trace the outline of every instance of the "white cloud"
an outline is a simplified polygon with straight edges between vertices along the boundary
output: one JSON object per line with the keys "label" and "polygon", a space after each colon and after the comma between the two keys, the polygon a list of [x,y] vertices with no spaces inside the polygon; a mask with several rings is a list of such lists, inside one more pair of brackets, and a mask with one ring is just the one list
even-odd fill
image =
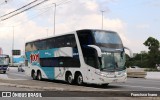
{"label": "white cloud", "polygon": [[[12,44],[12,38],[13,31],[12,27],[4,27],[7,26],[16,26],[14,27],[15,39],[14,48],[24,50],[24,42],[26,41],[30,41],[35,39],[44,38],[47,36],[47,28],[48,30],[48,35],[51,36],[53,35],[53,12],[52,14],[50,9],[49,11],[43,14],[47,16],[40,15],[36,17],[38,18],[33,19],[29,19],[31,15],[36,15],[32,13],[34,12],[26,12],[21,14],[2,23],[1,24],[0,26],[3,26],[3,28],[0,28],[0,40],[4,42],[0,42],[0,44],[3,49],[4,53],[11,54]],[[61,5],[57,7],[56,22],[56,34],[65,33],[71,31],[73,31],[79,29],[101,29],[101,15],[100,8],[101,10],[99,3],[96,2],[99,2],[95,0],[91,1],[92,0],[87,1],[85,0],[85,2],[80,0],[72,0],[72,2],[67,4]],[[104,20],[104,29],[108,30],[112,30],[118,32],[122,39],[125,45],[129,45],[129,41],[126,37],[125,34],[126,28],[126,24],[121,20],[117,18],[118,19],[110,19],[105,17]],[[102,1],[105,2],[109,2],[110,0]],[[109,9],[105,6],[102,6],[107,8],[105,9]],[[105,12],[106,14],[109,12]]]}

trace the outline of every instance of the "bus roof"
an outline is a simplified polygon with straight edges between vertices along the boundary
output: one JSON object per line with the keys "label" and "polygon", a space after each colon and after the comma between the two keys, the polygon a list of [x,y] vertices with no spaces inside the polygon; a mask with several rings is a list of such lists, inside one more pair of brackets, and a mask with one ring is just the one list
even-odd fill
{"label": "bus roof", "polygon": [[42,40],[49,39],[54,37],[65,36],[63,35],[75,34],[75,32],[84,31],[97,31],[95,30],[100,31],[105,31],[109,32],[116,33],[116,32],[108,30],[96,29],[80,29],[82,30],[77,30],[65,33],[56,35],[54,36],[43,38],[30,41],[26,42],[27,43],[34,42]]}

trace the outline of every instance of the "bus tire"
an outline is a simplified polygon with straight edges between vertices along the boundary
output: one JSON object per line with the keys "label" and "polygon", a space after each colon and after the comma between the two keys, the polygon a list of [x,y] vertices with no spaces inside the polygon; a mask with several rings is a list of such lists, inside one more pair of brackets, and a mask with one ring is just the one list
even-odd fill
{"label": "bus tire", "polygon": [[32,72],[31,76],[33,80],[36,80],[37,79],[35,71],[32,71]]}
{"label": "bus tire", "polygon": [[69,84],[71,84],[73,83],[73,77],[71,73],[69,73],[68,75],[67,73],[66,80]]}
{"label": "bus tire", "polygon": [[40,71],[38,71],[37,74],[37,79],[41,81],[42,79],[42,75]]}
{"label": "bus tire", "polygon": [[100,85],[105,88],[106,87],[108,87],[109,83],[104,84]]}
{"label": "bus tire", "polygon": [[83,85],[83,78],[81,74],[78,74],[76,77],[76,81],[77,85]]}
{"label": "bus tire", "polygon": [[4,75],[6,72],[7,71],[3,71]]}

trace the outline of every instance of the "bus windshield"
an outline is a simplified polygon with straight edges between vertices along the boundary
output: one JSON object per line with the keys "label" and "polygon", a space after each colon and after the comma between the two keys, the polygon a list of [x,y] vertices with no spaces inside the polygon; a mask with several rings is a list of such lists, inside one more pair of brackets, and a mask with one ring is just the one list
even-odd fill
{"label": "bus windshield", "polygon": [[101,61],[102,61],[101,70],[109,71],[113,71],[118,70],[118,71],[126,69],[125,68],[125,56],[124,52],[105,52],[102,54]]}
{"label": "bus windshield", "polygon": [[98,30],[92,32],[95,39],[96,45],[100,47],[102,51],[106,51],[111,48],[114,49],[122,49],[123,47],[122,41],[121,40],[119,36],[116,32],[104,31],[100,30],[102,31],[96,31]]}
{"label": "bus windshield", "polygon": [[8,65],[9,62],[8,62],[7,58],[3,57],[0,57],[0,65]]}

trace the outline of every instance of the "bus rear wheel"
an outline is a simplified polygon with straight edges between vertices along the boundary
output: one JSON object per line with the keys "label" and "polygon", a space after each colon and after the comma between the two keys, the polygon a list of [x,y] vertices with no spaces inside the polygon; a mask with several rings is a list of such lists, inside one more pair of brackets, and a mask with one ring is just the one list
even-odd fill
{"label": "bus rear wheel", "polygon": [[72,74],[68,74],[67,77],[67,81],[70,85],[71,84],[73,83],[73,79]]}
{"label": "bus rear wheel", "polygon": [[37,73],[37,79],[41,81],[42,79],[42,75],[40,71]]}
{"label": "bus rear wheel", "polygon": [[83,78],[81,74],[78,74],[76,78],[76,82],[78,85],[82,85],[83,83]]}
{"label": "bus rear wheel", "polygon": [[110,84],[108,83],[100,85],[105,88],[106,87]]}
{"label": "bus rear wheel", "polygon": [[31,75],[33,80],[34,80],[38,79],[36,78],[36,74],[33,70]]}

